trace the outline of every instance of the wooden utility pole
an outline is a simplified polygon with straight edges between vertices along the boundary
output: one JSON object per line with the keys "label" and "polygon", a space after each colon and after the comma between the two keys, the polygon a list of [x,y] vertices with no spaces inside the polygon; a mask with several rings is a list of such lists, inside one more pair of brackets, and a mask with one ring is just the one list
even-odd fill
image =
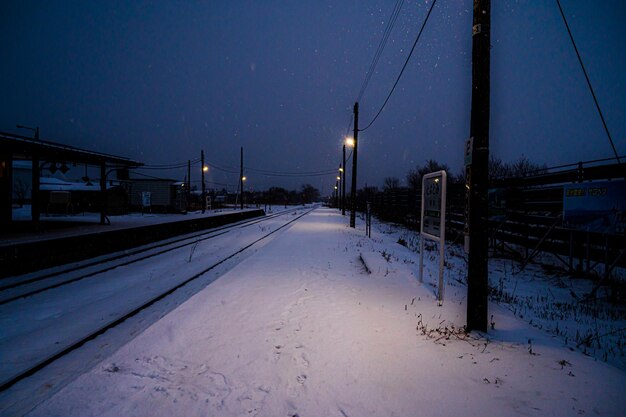
{"label": "wooden utility pole", "polygon": [[202,149],[201,152],[201,199],[202,213],[204,214],[206,210],[206,192],[204,176],[205,163],[204,160],[204,153]]}
{"label": "wooden utility pole", "polygon": [[[41,171],[40,166],[39,144],[37,143],[34,148],[32,159],[32,175],[31,198],[31,215],[33,224],[36,230],[38,230],[39,226],[41,210],[41,203],[40,180]],[[36,127],[35,132],[35,141],[39,143],[39,127]]]}
{"label": "wooden utility pole", "polygon": [[346,185],[346,176],[347,172],[346,167],[346,149],[345,140],[344,138],[343,149],[343,162],[342,183],[342,215],[345,215],[345,209],[346,201],[345,203]]}
{"label": "wooden utility pole", "polygon": [[488,175],[489,141],[490,83],[490,0],[474,0],[472,39],[472,90],[470,136],[466,151],[466,179],[467,183],[466,222],[466,246],[469,250],[468,257],[468,266],[467,327],[468,331],[476,330],[486,332],[488,327]]}
{"label": "wooden utility pole", "polygon": [[357,160],[358,138],[358,102],[355,102],[354,107],[354,133],[353,131],[354,146],[352,160],[352,167],[351,190],[351,202],[350,225],[351,228],[355,228],[356,195],[357,179]]}
{"label": "wooden utility pole", "polygon": [[342,183],[342,179],[344,174],[343,171],[343,166],[341,163],[339,166],[339,173],[338,182],[339,186],[338,193],[338,208],[341,212],[343,206],[343,202],[341,198],[343,186]]}
{"label": "wooden utility pole", "polygon": [[100,169],[100,198],[101,202],[100,219],[100,224],[105,225],[107,220],[106,216],[107,206],[108,202],[107,202],[106,179],[106,162],[101,160]]}
{"label": "wooden utility pole", "polygon": [[188,162],[188,168],[187,177],[186,192],[187,210],[189,211],[191,207],[191,164],[189,159]]}
{"label": "wooden utility pole", "polygon": [[243,181],[244,176],[243,171],[244,173],[243,162],[243,147],[241,147],[240,154],[240,203],[240,207],[242,211],[244,208],[243,193],[243,189],[244,179]]}

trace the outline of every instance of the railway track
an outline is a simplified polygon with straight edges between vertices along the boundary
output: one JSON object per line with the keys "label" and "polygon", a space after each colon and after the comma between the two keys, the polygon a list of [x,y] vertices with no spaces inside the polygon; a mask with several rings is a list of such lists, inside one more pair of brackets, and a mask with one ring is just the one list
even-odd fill
{"label": "railway track", "polygon": [[[128,307],[126,311],[99,322],[79,337],[62,344],[56,343],[46,348],[46,354],[42,355],[36,360],[9,374],[3,375],[0,381],[0,393],[7,390],[17,383],[30,377],[61,358],[66,356],[99,336],[167,298],[178,290],[186,286],[231,259],[256,246],[274,234],[292,224],[315,209],[315,207],[299,212],[293,210],[282,212],[261,220],[247,221],[243,224],[233,225],[209,232],[197,234],[180,239],[175,242],[169,242],[163,246],[158,246],[157,253],[144,253],[143,249],[133,253],[133,255],[139,254],[141,259],[136,259],[133,263],[168,252],[195,244],[200,241],[223,235],[231,231],[289,214],[293,217],[270,231],[263,230],[260,237],[255,236],[253,241],[235,249],[206,265],[191,275],[183,278],[136,304]],[[131,261],[124,261],[120,256],[114,256],[107,261],[103,261],[90,264],[86,268],[95,266],[99,267],[100,272],[90,271],[78,277],[73,277],[71,281],[61,283],[36,291],[39,293],[82,280],[88,277],[93,277],[124,265],[129,265]],[[115,266],[104,264],[111,261],[115,261]],[[73,313],[81,317],[81,310]],[[41,279],[50,279],[49,275]],[[62,275],[61,271],[54,276]],[[23,295],[14,299],[21,298],[26,297]],[[171,248],[166,246],[174,244]],[[3,304],[12,303],[8,301]]]}
{"label": "railway track", "polygon": [[61,268],[52,268],[54,272],[31,273],[16,277],[8,277],[0,280],[0,305],[6,304],[21,298],[30,296],[100,274],[107,271],[141,261],[220,236],[238,229],[244,228],[279,217],[296,212],[302,208],[294,208],[262,217],[243,221],[233,224],[165,240],[137,248],[99,257],[95,260],[88,261]]}

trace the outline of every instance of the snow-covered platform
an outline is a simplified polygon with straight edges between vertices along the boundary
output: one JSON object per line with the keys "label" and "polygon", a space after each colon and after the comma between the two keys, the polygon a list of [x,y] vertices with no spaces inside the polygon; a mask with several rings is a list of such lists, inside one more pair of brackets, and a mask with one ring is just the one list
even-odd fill
{"label": "snow-covered platform", "polygon": [[[381,231],[374,230],[372,239],[365,238],[363,230],[347,228],[347,218],[330,209],[318,209],[293,225],[240,264],[147,329],[129,343],[36,408],[30,416],[174,416],[361,416],[525,416],[624,415],[626,372],[586,356],[513,316],[509,311],[491,304],[493,328],[488,335],[466,334],[459,330],[465,322],[465,286],[448,285],[443,306],[436,306],[435,289],[437,260],[426,257],[425,283],[417,281],[418,255]],[[361,253],[371,262],[378,252],[386,265],[369,274],[362,263]]]}
{"label": "snow-covered platform", "polygon": [[260,209],[233,210],[229,209],[183,214],[143,214],[139,213],[110,217],[110,224],[104,225],[98,224],[98,214],[90,213],[83,215],[42,217],[41,226],[38,231],[25,230],[19,233],[0,234],[0,277],[4,277],[19,274],[121,250],[187,233],[264,215],[264,211]]}

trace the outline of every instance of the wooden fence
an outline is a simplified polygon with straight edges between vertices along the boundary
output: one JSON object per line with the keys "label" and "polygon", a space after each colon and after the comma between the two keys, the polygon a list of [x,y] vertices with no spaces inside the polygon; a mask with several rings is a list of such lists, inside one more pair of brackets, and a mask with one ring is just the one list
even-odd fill
{"label": "wooden fence", "polygon": [[[608,277],[615,267],[626,267],[626,234],[593,232],[569,227],[563,222],[563,205],[564,185],[599,180],[625,181],[626,177],[626,166],[622,164],[594,165],[594,161],[586,164],[581,163],[560,167],[524,177],[492,181],[490,191],[494,195],[490,202],[489,225],[490,248],[496,253],[518,256],[524,266],[540,253],[550,253],[571,273],[590,273],[599,265],[603,266],[603,274]],[[401,223],[412,229],[419,230],[421,199],[421,189],[395,188],[382,191],[364,190],[357,195],[357,210],[364,211],[366,202],[370,202],[373,214],[381,220]],[[465,184],[448,184],[446,234],[448,240],[460,242],[463,236],[465,201]]]}

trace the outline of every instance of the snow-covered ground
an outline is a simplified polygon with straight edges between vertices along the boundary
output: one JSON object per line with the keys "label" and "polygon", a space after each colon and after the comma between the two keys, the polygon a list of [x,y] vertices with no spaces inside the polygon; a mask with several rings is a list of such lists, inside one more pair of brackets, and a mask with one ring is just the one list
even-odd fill
{"label": "snow-covered ground", "polygon": [[[384,226],[374,228],[372,240],[365,237],[362,228],[348,229],[347,218],[330,209],[319,209],[299,221],[261,249],[38,406],[28,415],[35,416],[249,416],[514,416],[624,415],[626,408],[626,372],[586,355],[564,343],[562,339],[535,328],[500,304],[490,304],[494,327],[487,335],[466,335],[458,330],[465,324],[465,287],[457,282],[454,270],[446,272],[447,285],[443,307],[438,307],[435,298],[436,256],[427,256],[425,284],[417,282],[418,254],[397,242],[397,237]],[[370,264],[371,274],[365,269],[362,258]]]}
{"label": "snow-covered ground", "polygon": [[[495,257],[489,258],[490,296],[492,301],[508,309],[515,315],[529,324],[558,338],[565,344],[626,371],[626,306],[615,297],[616,285],[612,288],[610,283],[597,276],[595,280],[580,278],[574,278],[559,268],[556,260],[551,254],[542,254],[536,257],[538,263],[531,263],[522,269],[519,262],[509,258]],[[466,284],[466,255],[460,245],[448,245],[446,252],[446,271],[449,287],[460,287],[463,292]],[[380,225],[379,229],[390,238],[403,244],[415,251],[419,250],[419,237],[417,233],[395,225]],[[626,281],[625,270],[617,268],[613,272],[615,279],[622,282]],[[438,255],[430,243],[430,251],[425,255],[432,259]]]}

